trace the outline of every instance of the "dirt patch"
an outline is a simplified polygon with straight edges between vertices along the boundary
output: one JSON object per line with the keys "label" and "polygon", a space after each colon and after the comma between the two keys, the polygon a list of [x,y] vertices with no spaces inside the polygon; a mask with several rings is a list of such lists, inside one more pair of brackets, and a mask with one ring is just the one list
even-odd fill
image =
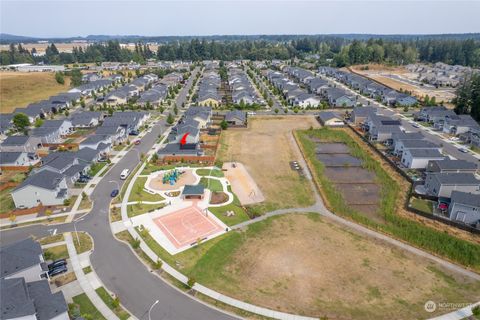
{"label": "dirt patch", "polygon": [[334,154],[341,154],[343,153],[348,154],[350,153],[348,148],[345,144],[341,143],[329,143],[319,142],[316,149],[316,153],[329,154],[333,153]]}
{"label": "dirt patch", "polygon": [[344,195],[345,201],[348,204],[372,205],[377,204],[380,198],[380,188],[377,184],[369,183],[363,183],[358,184],[350,183],[338,183],[334,186]]}
{"label": "dirt patch", "polygon": [[232,190],[238,198],[241,204],[245,205],[257,203],[264,201],[265,199],[261,191],[242,163],[237,162],[233,163],[228,162],[223,164],[222,170],[224,170],[224,174],[232,186]]}
{"label": "dirt patch", "polygon": [[335,183],[371,183],[375,182],[375,173],[360,168],[350,167],[328,167],[323,171],[329,180]]}
{"label": "dirt patch", "polygon": [[212,283],[202,283],[238,299],[280,311],[318,317],[326,316],[330,319],[411,319],[431,317],[442,313],[442,310],[432,314],[425,313],[424,306],[426,301],[472,302],[480,300],[480,284],[446,271],[440,267],[419,257],[350,231],[326,218],[308,215],[291,215],[269,220],[267,226],[245,234],[246,239],[235,251],[226,265],[218,269],[218,277],[212,277]]}
{"label": "dirt patch", "polygon": [[254,117],[250,119],[248,128],[240,130],[227,130],[222,132],[221,139],[221,145],[218,151],[218,159],[223,162],[242,162],[259,187],[265,197],[265,205],[269,204],[273,207],[296,207],[314,204],[313,193],[307,181],[291,169],[289,165],[290,161],[298,160],[301,156],[292,138],[292,131],[298,129],[306,129],[320,126],[313,116],[280,117],[267,116],[263,117]]}
{"label": "dirt patch", "polygon": [[149,187],[152,189],[162,191],[179,189],[179,188],[189,184],[194,184],[198,181],[194,175],[192,170],[184,170],[179,179],[172,185],[169,183],[163,183],[163,178],[166,173],[157,174],[149,183]]}
{"label": "dirt patch", "polygon": [[228,196],[226,193],[222,192],[214,192],[211,194],[210,203],[211,204],[220,204],[225,202],[228,200]]}
{"label": "dirt patch", "polygon": [[322,162],[325,166],[334,167],[360,167],[362,163],[360,159],[354,157],[348,154],[335,154],[331,153],[325,154],[321,153],[317,153],[316,156],[318,160]]}

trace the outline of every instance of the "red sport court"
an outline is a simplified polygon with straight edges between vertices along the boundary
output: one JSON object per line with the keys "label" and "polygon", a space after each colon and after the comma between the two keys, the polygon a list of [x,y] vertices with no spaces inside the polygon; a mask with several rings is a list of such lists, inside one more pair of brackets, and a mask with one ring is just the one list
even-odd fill
{"label": "red sport court", "polygon": [[207,217],[197,206],[191,206],[162,216],[154,220],[155,224],[160,228],[174,246],[178,249],[182,247],[196,243],[198,239],[203,239],[218,232],[223,231],[223,227],[218,224],[214,219],[210,218],[211,213],[209,213]]}

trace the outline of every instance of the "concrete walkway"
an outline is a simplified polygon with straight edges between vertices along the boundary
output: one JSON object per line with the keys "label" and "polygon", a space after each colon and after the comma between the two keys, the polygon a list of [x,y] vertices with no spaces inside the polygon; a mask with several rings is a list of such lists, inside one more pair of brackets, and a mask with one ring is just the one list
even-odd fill
{"label": "concrete walkway", "polygon": [[64,233],[65,242],[66,242],[71,264],[72,267],[80,286],[85,293],[93,304],[98,310],[106,319],[119,320],[119,319],[107,305],[103,301],[98,295],[92,285],[91,282],[84,273],[81,266],[79,257],[76,251],[71,233]]}

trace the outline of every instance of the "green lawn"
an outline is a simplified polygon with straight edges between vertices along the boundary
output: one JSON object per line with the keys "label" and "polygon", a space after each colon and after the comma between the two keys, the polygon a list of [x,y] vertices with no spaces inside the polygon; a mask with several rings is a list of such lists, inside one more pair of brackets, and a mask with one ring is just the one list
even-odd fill
{"label": "green lawn", "polygon": [[[212,212],[218,218],[228,226],[232,226],[245,221],[249,220],[249,217],[245,211],[240,207],[232,203],[225,206],[219,207],[209,207],[208,210]],[[233,216],[228,217],[224,214],[228,211],[232,211],[236,214]]]}
{"label": "green lawn", "polygon": [[223,191],[223,187],[219,180],[213,179],[211,179],[203,177],[202,177],[200,181],[200,184],[204,185],[206,189],[207,188],[209,189],[213,192],[219,192]]}
{"label": "green lawn", "polygon": [[143,214],[153,210],[162,208],[166,205],[162,204],[150,204],[136,203],[138,204],[128,205],[127,208],[127,213],[128,217],[131,217]]}
{"label": "green lawn", "polygon": [[216,169],[212,170],[208,169],[197,169],[196,172],[199,176],[207,176],[220,177],[224,177],[224,175],[223,171]]}
{"label": "green lawn", "polygon": [[0,213],[6,213],[11,211],[15,209],[15,206],[11,195],[11,191],[15,188],[8,188],[1,191],[0,192]]}
{"label": "green lawn", "polygon": [[89,175],[93,177],[94,176],[108,163],[105,162],[100,162],[92,164],[90,168]]}
{"label": "green lawn", "polygon": [[103,316],[96,308],[85,293],[76,296],[72,298],[74,303],[78,306],[80,315],[85,316],[85,315],[89,316],[89,319],[102,320],[106,320]]}
{"label": "green lawn", "polygon": [[38,240],[41,245],[45,245],[58,242],[64,241],[64,237],[63,234],[57,234],[53,236],[49,236],[41,238]]}
{"label": "green lawn", "polygon": [[115,306],[115,302],[111,295],[108,293],[104,287],[100,287],[95,290],[100,297],[103,301],[117,316],[120,320],[125,320],[129,318],[131,315],[120,306]]}
{"label": "green lawn", "polygon": [[145,191],[144,192],[144,187],[147,180],[147,177],[139,177],[135,182],[131,191],[130,196],[128,201],[152,201],[152,202],[156,201],[160,201],[164,200],[164,198],[158,194],[151,194]]}
{"label": "green lawn", "polygon": [[88,274],[88,273],[92,272],[92,267],[90,266],[88,266],[82,269],[84,273],[84,274]]}
{"label": "green lawn", "polygon": [[48,248],[44,250],[44,256],[46,260],[50,260],[65,259],[69,258],[67,246],[65,245],[58,245],[60,246],[56,246]]}
{"label": "green lawn", "polygon": [[410,206],[415,209],[428,213],[433,214],[433,201],[420,199],[416,198],[411,198]]}

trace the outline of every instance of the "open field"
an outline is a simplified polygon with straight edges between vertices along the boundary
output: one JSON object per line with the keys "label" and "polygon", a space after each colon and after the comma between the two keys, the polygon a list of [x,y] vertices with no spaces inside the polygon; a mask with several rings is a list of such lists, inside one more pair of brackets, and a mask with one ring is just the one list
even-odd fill
{"label": "open field", "polygon": [[292,130],[319,126],[318,122],[312,117],[307,116],[285,117],[255,117],[250,120],[248,129],[237,130],[231,129],[222,132],[221,143],[217,156],[218,160],[222,162],[232,161],[243,163],[265,197],[265,201],[256,206],[261,206],[266,209],[308,206],[313,203],[313,193],[308,183],[294,171],[289,167],[289,161],[298,160],[301,155],[295,150],[292,135]]}
{"label": "open field", "polygon": [[403,90],[411,91],[415,95],[418,97],[423,97],[427,95],[430,97],[435,96],[437,103],[442,101],[447,102],[455,98],[454,89],[448,88],[441,88],[437,89],[432,87],[422,86],[416,84],[416,74],[410,72],[403,67],[393,67],[373,64],[368,65],[368,70],[362,70],[365,65],[351,67],[350,69],[356,73],[363,75],[398,91]]}
{"label": "open field", "polygon": [[[88,43],[81,43],[79,42],[75,43],[57,42],[54,43],[57,48],[59,52],[71,53],[74,47],[86,49],[90,44]],[[50,42],[46,43],[22,43],[22,47],[30,51],[34,48],[36,49],[38,53],[45,53],[46,48],[50,45]],[[2,44],[0,47],[0,51],[9,50],[9,44]],[[149,45],[150,49],[155,52],[157,51],[159,45]],[[135,45],[124,45],[124,47],[130,50],[135,50]],[[87,63],[88,65],[92,63]]]}
{"label": "open field", "polygon": [[54,75],[54,73],[44,72],[33,72],[29,73],[17,72],[0,72],[0,113],[8,113],[17,107],[24,107],[31,103],[46,99],[53,95],[63,92],[68,91],[70,79],[65,76],[65,84],[61,85],[56,82]]}
{"label": "open field", "polygon": [[318,317],[326,316],[333,319],[415,319],[435,315],[426,313],[423,308],[426,301],[473,302],[480,298],[480,284],[447,272],[440,267],[423,259],[350,231],[339,225],[314,213],[306,215],[295,214],[273,218],[249,226],[248,231],[232,233],[212,247],[197,263],[191,272],[198,282],[244,301],[282,311]]}

